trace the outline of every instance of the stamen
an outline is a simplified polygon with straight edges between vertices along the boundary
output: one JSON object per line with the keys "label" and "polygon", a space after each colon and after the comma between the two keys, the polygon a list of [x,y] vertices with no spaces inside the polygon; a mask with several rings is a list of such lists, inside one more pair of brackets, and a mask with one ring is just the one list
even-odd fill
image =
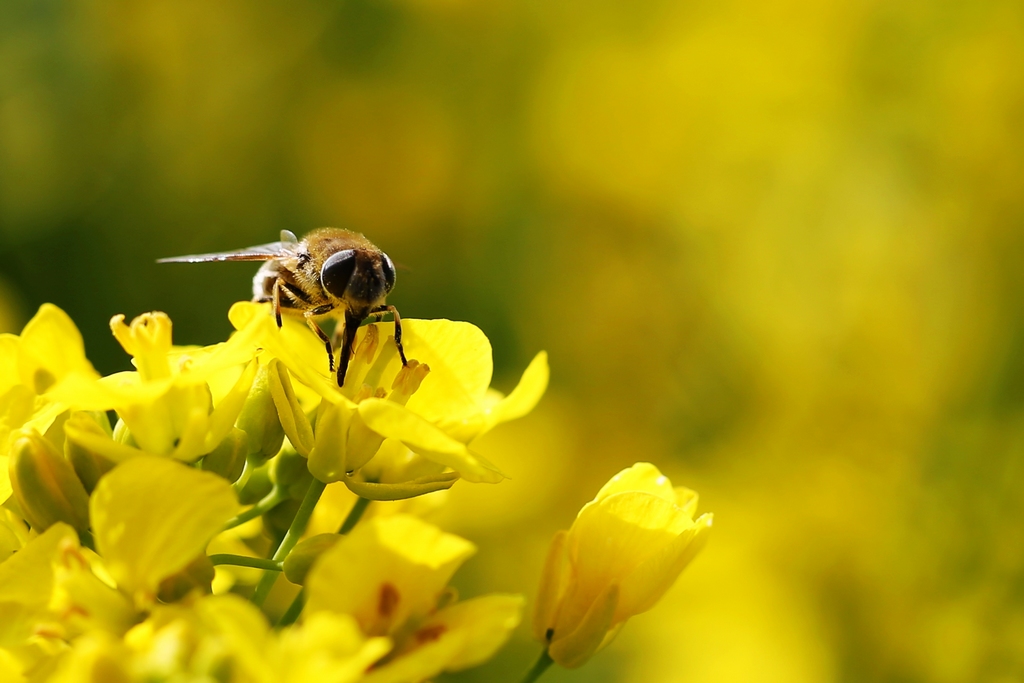
{"label": "stamen", "polygon": [[416,360],[410,360],[398,373],[392,385],[393,392],[390,399],[404,406],[409,399],[419,388],[422,382],[430,372],[429,366]]}
{"label": "stamen", "polygon": [[397,588],[392,583],[383,583],[381,587],[378,602],[378,614],[385,619],[389,618],[394,614],[400,600],[400,595]]}

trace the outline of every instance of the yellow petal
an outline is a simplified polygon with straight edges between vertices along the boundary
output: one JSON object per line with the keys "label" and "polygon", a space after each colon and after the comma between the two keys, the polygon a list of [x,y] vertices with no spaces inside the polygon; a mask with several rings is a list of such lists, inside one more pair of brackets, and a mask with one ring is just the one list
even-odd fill
{"label": "yellow petal", "polygon": [[554,537],[549,548],[536,598],[532,624],[534,638],[542,642],[547,642],[549,638],[549,630],[555,625],[557,610],[569,576],[569,568],[566,543],[567,531],[561,529]]}
{"label": "yellow petal", "polygon": [[398,683],[427,680],[445,671],[452,672],[475,666],[490,658],[507,640],[519,622],[524,598],[514,595],[490,595],[458,603],[442,610],[427,620],[408,637],[406,642],[385,665],[373,669],[365,676],[364,683]]}
{"label": "yellow petal", "polygon": [[430,367],[431,373],[416,393],[409,400],[408,405],[410,409],[431,421],[443,418],[453,419],[478,413],[483,402],[493,371],[492,354],[490,342],[481,330],[470,323],[439,320],[403,319],[403,342],[408,357],[414,358]]}
{"label": "yellow petal", "polygon": [[644,462],[639,462],[613,476],[598,493],[594,500],[596,502],[616,493],[631,491],[640,491],[649,493],[672,503],[676,502],[676,494],[670,482],[654,465]]}
{"label": "yellow petal", "polygon": [[617,586],[613,584],[604,590],[592,604],[577,628],[568,635],[563,636],[556,632],[555,637],[549,648],[549,654],[556,663],[567,668],[577,668],[586,662],[604,643],[607,633],[611,630],[618,600],[619,591]]}
{"label": "yellow petal", "polygon": [[615,621],[619,622],[649,609],[656,603],[673,584],[680,574],[704,546],[709,536],[712,523],[712,516],[706,513],[690,528],[682,532],[670,543],[648,558],[623,579],[621,586],[621,595]]}
{"label": "yellow petal", "polygon": [[495,483],[500,481],[506,476],[485,460],[472,452],[462,443],[452,438],[425,419],[402,406],[389,401],[377,399],[368,399],[361,402],[358,407],[359,413],[368,426],[381,435],[401,441],[414,451],[429,459],[454,469],[469,481]]}
{"label": "yellow petal", "polygon": [[204,449],[208,452],[216,448],[232,429],[244,405],[258,368],[258,363],[254,358],[248,364],[229,392],[220,400],[209,417],[209,427],[205,436]]}
{"label": "yellow petal", "polygon": [[546,390],[550,374],[546,352],[542,351],[536,355],[524,372],[518,384],[508,396],[502,399],[489,409],[487,425],[488,430],[499,424],[519,418],[529,413],[539,402]]}
{"label": "yellow petal", "polygon": [[283,328],[277,328],[270,304],[260,304],[252,302],[236,302],[230,309],[229,318],[233,326],[248,338],[256,339],[264,352],[280,360],[295,376],[299,381],[333,402],[341,401],[343,396],[336,385],[334,376],[329,372],[327,356],[322,345],[304,324],[287,316],[283,318]]}
{"label": "yellow petal", "polygon": [[521,620],[524,598],[519,595],[506,595],[494,594],[459,602],[441,611],[425,623],[426,630],[436,626],[444,626],[448,632],[463,632],[465,636],[460,651],[444,665],[444,671],[456,671],[477,665],[491,658],[498,649],[503,646]]}
{"label": "yellow petal", "polygon": [[556,623],[556,634],[567,629],[574,629],[600,593],[613,584],[618,584],[638,566],[675,540],[678,534],[692,526],[692,521],[672,503],[649,493],[632,491],[614,494],[604,499],[588,505],[582,510],[569,531],[567,541],[574,574],[570,590],[563,599]]}
{"label": "yellow petal", "polygon": [[153,596],[161,580],[186,566],[220,530],[224,523],[238,512],[239,507],[230,484],[215,474],[199,471],[168,459],[142,456],[121,464],[101,479],[89,503],[98,550],[119,587],[144,600]]}
{"label": "yellow petal", "polygon": [[284,683],[351,683],[364,680],[365,672],[390,650],[391,644],[388,638],[364,638],[353,620],[347,616],[321,612],[305,618],[302,625],[293,627],[282,632],[280,640],[279,674],[271,680]]}
{"label": "yellow petal", "polygon": [[35,315],[23,329],[18,346],[18,364],[22,383],[38,393],[43,393],[69,375],[78,373],[91,377],[99,376],[86,358],[83,340],[77,328],[64,311],[51,304],[43,304]]}
{"label": "yellow petal", "polygon": [[459,537],[447,533],[415,517],[401,514],[387,517],[376,517],[361,524],[324,554],[309,573],[306,585],[308,592],[307,610],[312,614],[322,611],[353,615],[367,634],[384,635],[401,626],[411,617],[425,617],[434,607],[438,597],[455,571],[475,550],[474,545]]}
{"label": "yellow petal", "polygon": [[90,420],[84,420],[72,419],[65,424],[65,435],[68,441],[85,450],[103,456],[116,464],[144,454],[140,449],[116,441],[104,432],[101,427]]}
{"label": "yellow petal", "polygon": [[57,550],[64,541],[78,538],[73,528],[63,523],[56,523],[39,536],[33,539],[18,552],[0,564],[0,603],[14,603],[21,604],[34,608],[43,608],[48,604],[52,590],[53,582],[52,564],[57,554]]}
{"label": "yellow petal", "polygon": [[18,347],[19,341],[18,337],[12,334],[5,333],[0,335],[0,395],[4,394],[13,386],[21,382],[18,367]]}

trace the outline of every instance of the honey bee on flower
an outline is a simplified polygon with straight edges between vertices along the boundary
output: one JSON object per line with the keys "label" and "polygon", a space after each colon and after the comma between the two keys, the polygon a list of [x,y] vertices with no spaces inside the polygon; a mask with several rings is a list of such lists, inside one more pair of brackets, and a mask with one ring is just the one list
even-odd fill
{"label": "honey bee on flower", "polygon": [[361,322],[372,315],[390,312],[395,320],[395,343],[404,366],[407,362],[402,342],[401,320],[396,308],[384,301],[396,283],[396,272],[391,258],[361,234],[338,228],[320,228],[309,233],[300,241],[291,231],[281,230],[280,241],[232,251],[158,259],[160,263],[181,262],[264,261],[253,280],[253,301],[272,302],[278,328],[282,328],[282,313],[301,315],[309,327],[325,345],[331,372],[335,369],[332,339],[317,325],[317,320],[327,317],[341,317],[342,325],[335,334],[341,338],[341,349],[338,357],[337,382],[339,387],[344,385],[357,330]]}

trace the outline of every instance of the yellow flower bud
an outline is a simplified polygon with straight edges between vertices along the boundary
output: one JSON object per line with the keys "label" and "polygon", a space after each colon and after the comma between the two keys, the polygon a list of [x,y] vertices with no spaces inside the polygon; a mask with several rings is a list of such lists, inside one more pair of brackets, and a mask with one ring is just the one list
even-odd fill
{"label": "yellow flower bud", "polygon": [[203,457],[201,461],[201,469],[213,472],[225,478],[230,482],[236,481],[241,475],[245,464],[248,445],[248,437],[245,432],[237,428],[233,428],[226,438],[210,453]]}
{"label": "yellow flower bud", "polygon": [[298,586],[304,584],[306,577],[314,562],[327,550],[337,543],[343,536],[333,533],[323,533],[303,540],[299,542],[285,560],[283,564],[283,570],[287,579]]}
{"label": "yellow flower bud", "polygon": [[71,466],[48,440],[34,431],[21,431],[12,444],[9,463],[10,476],[16,500],[27,520],[34,529],[41,532],[57,522],[66,522],[81,533],[87,533],[89,528],[88,495]]}
{"label": "yellow flower bud", "polygon": [[627,619],[653,607],[706,542],[713,521],[710,513],[693,520],[697,502],[696,492],[675,487],[652,464],[642,462],[617,474],[579,514],[568,532],[560,532],[553,541],[543,575],[534,614],[533,635],[548,644],[551,658],[567,668],[579,667],[615,636]]}
{"label": "yellow flower bud", "polygon": [[271,367],[261,363],[244,405],[235,423],[238,428],[245,432],[248,438],[247,445],[247,456],[252,463],[258,465],[277,454],[283,442],[284,432],[270,388]]}

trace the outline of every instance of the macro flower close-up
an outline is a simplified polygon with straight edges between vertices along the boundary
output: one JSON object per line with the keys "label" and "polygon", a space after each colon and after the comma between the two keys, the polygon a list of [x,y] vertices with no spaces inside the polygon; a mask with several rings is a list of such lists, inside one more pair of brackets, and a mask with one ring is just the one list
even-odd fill
{"label": "macro flower close-up", "polygon": [[1024,9],[1008,1],[940,2],[473,2],[469,0],[319,0],[249,3],[16,0],[0,4],[0,683],[1024,683],[1024,361]]}

